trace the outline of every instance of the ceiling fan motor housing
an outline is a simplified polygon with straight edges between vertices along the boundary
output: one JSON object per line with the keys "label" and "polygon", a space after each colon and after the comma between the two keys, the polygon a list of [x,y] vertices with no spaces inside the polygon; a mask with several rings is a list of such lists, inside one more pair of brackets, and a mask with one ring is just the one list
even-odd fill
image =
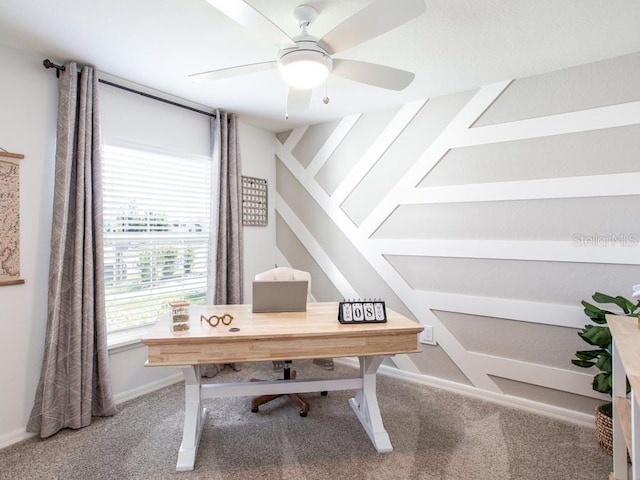
{"label": "ceiling fan motor housing", "polygon": [[332,69],[332,60],[329,54],[321,47],[317,43],[315,39],[302,37],[295,40],[297,46],[293,48],[284,49],[279,52],[278,64],[282,75],[289,84],[295,88],[304,89],[309,89],[319,85],[324,81]]}

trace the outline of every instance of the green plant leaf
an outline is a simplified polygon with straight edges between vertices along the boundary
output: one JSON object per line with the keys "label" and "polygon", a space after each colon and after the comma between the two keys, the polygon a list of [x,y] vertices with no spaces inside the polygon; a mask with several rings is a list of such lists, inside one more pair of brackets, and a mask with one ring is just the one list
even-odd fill
{"label": "green plant leaf", "polygon": [[575,365],[582,368],[589,368],[595,365],[595,362],[591,361],[587,361],[576,359],[572,359],[571,362]]}
{"label": "green plant leaf", "polygon": [[[612,395],[612,359],[611,355],[612,349],[612,337],[606,319],[606,315],[611,314],[618,315],[622,314],[616,309],[615,313],[585,301],[581,301],[585,315],[591,319],[596,325],[587,325],[577,333],[586,343],[598,347],[598,349],[576,351],[571,363],[579,367],[586,368],[597,367],[600,371],[593,379],[592,387],[596,392]],[[634,316],[640,313],[640,299],[636,304],[621,296],[615,297],[596,291],[592,298],[598,304],[609,304],[617,306],[626,316]],[[630,390],[630,386],[627,378],[627,394]]]}
{"label": "green plant leaf", "polygon": [[598,374],[594,377],[592,386],[595,391],[602,393],[611,395],[612,391],[611,383],[611,374],[602,372]]}
{"label": "green plant leaf", "polygon": [[582,305],[585,307],[584,312],[590,319],[596,323],[601,324],[607,323],[605,318],[606,312],[598,307],[591,304],[585,301],[581,301]]}
{"label": "green plant leaf", "polygon": [[600,370],[604,372],[611,373],[612,371],[612,360],[611,356],[607,353],[606,354],[599,356],[598,361],[597,359],[596,365]]}
{"label": "green plant leaf", "polygon": [[635,305],[627,299],[621,296],[613,297],[597,292],[592,296],[593,300],[599,303],[604,304],[614,304],[621,308],[625,314],[631,313],[634,309]]}
{"label": "green plant leaf", "polygon": [[612,407],[613,407],[611,402],[607,402],[607,403],[600,405],[599,410],[604,414],[610,418],[612,417]]}
{"label": "green plant leaf", "polygon": [[581,303],[585,308],[585,310],[587,310],[591,312],[602,312],[602,309],[598,307],[583,300]]}
{"label": "green plant leaf", "polygon": [[592,360],[598,358],[599,354],[605,350],[599,349],[597,350],[589,350],[577,351],[575,354],[576,357],[581,360]]}
{"label": "green plant leaf", "polygon": [[588,343],[595,346],[601,347],[602,349],[606,349],[611,343],[611,336],[610,332],[609,327],[605,326],[596,326],[588,325],[581,331],[577,334],[582,338]]}

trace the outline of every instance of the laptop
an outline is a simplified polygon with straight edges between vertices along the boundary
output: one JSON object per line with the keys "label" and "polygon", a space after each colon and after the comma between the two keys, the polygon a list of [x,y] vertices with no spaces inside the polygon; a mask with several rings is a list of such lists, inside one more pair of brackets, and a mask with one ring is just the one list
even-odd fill
{"label": "laptop", "polygon": [[252,312],[257,313],[290,312],[302,312],[306,311],[307,298],[308,294],[308,281],[304,280],[294,280],[290,281],[253,281],[253,295]]}

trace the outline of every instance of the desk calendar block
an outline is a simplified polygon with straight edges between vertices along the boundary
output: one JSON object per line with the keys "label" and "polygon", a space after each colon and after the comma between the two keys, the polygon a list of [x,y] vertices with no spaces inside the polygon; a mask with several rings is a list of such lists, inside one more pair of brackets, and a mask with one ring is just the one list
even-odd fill
{"label": "desk calendar block", "polygon": [[338,321],[343,324],[366,323],[383,323],[387,322],[385,303],[384,301],[376,300],[356,300],[354,301],[345,301],[339,302]]}

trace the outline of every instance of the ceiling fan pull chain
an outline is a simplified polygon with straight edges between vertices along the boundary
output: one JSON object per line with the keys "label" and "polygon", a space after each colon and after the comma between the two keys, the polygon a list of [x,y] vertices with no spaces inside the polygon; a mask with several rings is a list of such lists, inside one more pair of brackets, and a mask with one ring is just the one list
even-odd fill
{"label": "ceiling fan pull chain", "polygon": [[[285,94],[285,113],[284,117],[286,121],[287,120],[289,119],[288,109],[289,105],[289,93],[288,91],[286,96]],[[291,86],[287,89],[290,90]]]}
{"label": "ceiling fan pull chain", "polygon": [[324,83],[325,85],[325,95],[322,101],[326,105],[330,102],[330,98],[328,96],[328,76]]}

